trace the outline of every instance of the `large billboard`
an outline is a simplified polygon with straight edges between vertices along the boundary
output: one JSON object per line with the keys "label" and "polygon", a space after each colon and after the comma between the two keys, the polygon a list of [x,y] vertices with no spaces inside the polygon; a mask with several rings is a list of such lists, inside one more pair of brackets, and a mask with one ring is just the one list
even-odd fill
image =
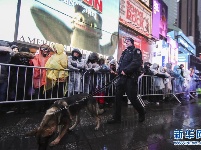
{"label": "large billboard", "polygon": [[162,1],[164,0],[159,0],[160,4],[160,20],[159,29],[160,27],[159,33],[161,36],[166,37],[167,35],[167,31],[168,29],[167,24],[168,20],[167,22],[168,16],[168,9],[167,5]]}
{"label": "large billboard", "polygon": [[54,43],[60,43],[69,46],[81,49],[100,53],[106,55],[113,55],[117,48],[118,38],[118,30],[119,8],[119,0],[114,0],[110,1],[106,0],[22,0],[21,7],[21,11],[19,23],[18,41],[23,42],[27,42],[37,44],[41,44],[45,43],[49,44]]}
{"label": "large billboard", "polygon": [[152,31],[152,12],[141,3],[139,1],[133,0],[120,0],[120,15],[119,22],[129,27],[150,38],[151,38]]}
{"label": "large billboard", "polygon": [[159,39],[159,31],[160,17],[160,2],[159,4],[158,0],[153,0],[153,11],[152,16],[153,14],[152,20],[153,18],[152,23],[152,34],[154,38]]}
{"label": "large billboard", "polygon": [[18,0],[0,0],[0,20],[1,18],[0,23],[1,21],[0,26],[0,40],[10,41],[10,42],[14,41],[15,24],[16,20],[17,4]]}

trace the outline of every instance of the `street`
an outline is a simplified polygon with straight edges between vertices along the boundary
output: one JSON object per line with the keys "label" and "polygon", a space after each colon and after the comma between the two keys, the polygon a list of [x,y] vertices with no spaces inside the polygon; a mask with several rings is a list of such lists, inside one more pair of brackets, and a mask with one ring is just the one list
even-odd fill
{"label": "street", "polygon": [[[174,138],[174,130],[179,129],[199,129],[201,125],[201,98],[195,103],[183,101],[181,105],[175,100],[168,102],[163,102],[158,105],[154,104],[149,104],[146,108],[147,113],[146,115],[146,119],[143,123],[139,123],[137,114],[134,110],[131,105],[123,104],[122,115],[122,120],[121,124],[117,124],[111,125],[106,123],[107,119],[111,118],[112,108],[107,107],[106,112],[101,115],[101,128],[97,131],[93,130],[95,126],[93,118],[83,111],[81,118],[81,123],[73,131],[66,134],[60,142],[59,144],[53,147],[48,147],[48,150],[112,150],[178,150],[184,149],[187,150],[200,149],[200,146],[190,145],[192,146],[182,145],[177,146],[173,144]],[[24,134],[39,125],[44,114],[44,112],[35,112],[31,109],[23,114],[11,113],[6,114],[2,113],[0,116],[0,150],[37,150],[37,142],[35,137],[25,137]],[[51,140],[53,140],[54,136]]]}

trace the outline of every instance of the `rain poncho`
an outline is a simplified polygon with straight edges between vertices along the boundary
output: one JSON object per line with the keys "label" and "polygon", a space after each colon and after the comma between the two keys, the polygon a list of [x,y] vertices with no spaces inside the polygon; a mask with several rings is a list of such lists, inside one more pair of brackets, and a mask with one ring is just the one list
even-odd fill
{"label": "rain poncho", "polygon": [[57,82],[65,82],[67,77],[68,77],[68,71],[63,69],[67,69],[67,65],[68,59],[67,55],[64,52],[64,46],[61,44],[55,44],[53,47],[54,51],[55,49],[55,54],[50,57],[47,62],[45,66],[47,68],[51,68],[47,70],[46,79],[47,80],[45,88],[47,90],[52,88],[56,83]]}
{"label": "rain poncho", "polygon": [[[85,64],[85,61],[86,60],[82,59],[82,55],[80,51],[78,49],[74,49],[72,52],[72,56],[69,56],[68,59],[68,68],[70,71],[69,78],[70,76],[68,88],[69,95],[72,95],[74,90],[76,92],[78,92],[76,93],[82,92],[82,81],[84,68]],[[75,52],[79,54],[79,56],[78,57],[74,57],[73,54]]]}
{"label": "rain poncho", "polygon": [[[44,85],[46,84],[46,69],[34,68],[33,80],[34,88],[39,88]],[[49,59],[51,55],[49,55],[45,57],[43,57],[41,52],[39,49],[39,53],[35,55],[34,59],[32,59],[32,62],[34,66],[43,67],[45,67],[45,65],[48,59]]]}
{"label": "rain poncho", "polygon": [[181,70],[178,65],[175,65],[173,69],[173,71],[176,77],[175,80],[175,91],[178,92],[182,92],[182,89],[184,81],[184,77],[182,77],[181,72]]}

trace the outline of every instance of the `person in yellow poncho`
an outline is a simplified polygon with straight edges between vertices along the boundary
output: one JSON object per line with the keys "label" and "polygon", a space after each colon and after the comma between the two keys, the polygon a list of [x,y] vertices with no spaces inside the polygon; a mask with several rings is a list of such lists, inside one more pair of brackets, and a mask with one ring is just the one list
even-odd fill
{"label": "person in yellow poncho", "polygon": [[46,80],[45,90],[47,90],[47,93],[48,97],[56,98],[60,98],[65,96],[67,85],[66,83],[68,75],[68,71],[63,69],[67,69],[67,65],[68,59],[67,55],[64,52],[64,46],[61,44],[55,44],[54,46],[53,44],[53,49],[55,53],[55,54],[51,56],[48,60],[45,65],[46,68],[50,68],[51,69],[47,69]]}

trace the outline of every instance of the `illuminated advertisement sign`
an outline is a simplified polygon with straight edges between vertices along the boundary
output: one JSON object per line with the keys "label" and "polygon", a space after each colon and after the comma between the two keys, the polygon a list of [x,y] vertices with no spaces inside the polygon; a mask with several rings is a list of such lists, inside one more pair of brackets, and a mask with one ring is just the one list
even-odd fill
{"label": "illuminated advertisement sign", "polygon": [[169,55],[168,53],[169,60],[168,58],[169,62],[170,62],[174,65],[173,66],[177,64],[178,60],[178,45],[177,41],[174,40],[168,36],[167,37],[167,41],[169,44],[169,50],[168,51]]}
{"label": "illuminated advertisement sign", "polygon": [[55,43],[59,43],[76,48],[100,53],[106,55],[110,55],[114,54],[117,48],[118,40],[118,30],[119,8],[119,2],[116,0],[112,1],[104,0],[22,0],[21,5],[21,11],[20,15],[18,37],[18,41],[32,43],[37,44],[41,44],[45,43],[48,44]]}
{"label": "illuminated advertisement sign", "polygon": [[185,54],[179,54],[178,57],[178,62],[188,62],[188,58],[189,56]]}
{"label": "illuminated advertisement sign", "polygon": [[152,27],[152,34],[154,38],[159,39],[159,31],[160,17],[160,2],[159,4],[158,0],[153,0],[153,11],[152,16],[153,14]]}
{"label": "illuminated advertisement sign", "polygon": [[152,24],[152,12],[148,9],[143,6],[139,1],[133,0],[120,0],[120,15],[119,22],[131,28],[148,37],[151,37],[152,31],[151,32]]}
{"label": "illuminated advertisement sign", "polygon": [[167,5],[161,0],[159,0],[160,4],[160,22],[159,27],[160,31],[159,29],[159,34],[163,36],[164,37],[168,36],[167,35],[167,31],[168,27],[167,29],[167,23],[168,9]]}
{"label": "illuminated advertisement sign", "polygon": [[188,43],[183,40],[184,39],[179,38],[178,40],[180,44],[181,43],[185,48],[188,48],[189,47]]}
{"label": "illuminated advertisement sign", "polygon": [[196,53],[196,47],[192,41],[187,37],[186,36],[183,32],[178,32],[178,36],[176,37],[178,41],[178,43],[179,43],[183,46],[181,47],[185,47],[186,48],[181,48],[184,53],[189,53],[195,55]]}
{"label": "illuminated advertisement sign", "polygon": [[0,16],[1,20],[0,27],[1,31],[0,32],[0,40],[10,41],[10,42],[14,41],[15,24],[16,19],[17,5],[18,0],[0,0]]}

